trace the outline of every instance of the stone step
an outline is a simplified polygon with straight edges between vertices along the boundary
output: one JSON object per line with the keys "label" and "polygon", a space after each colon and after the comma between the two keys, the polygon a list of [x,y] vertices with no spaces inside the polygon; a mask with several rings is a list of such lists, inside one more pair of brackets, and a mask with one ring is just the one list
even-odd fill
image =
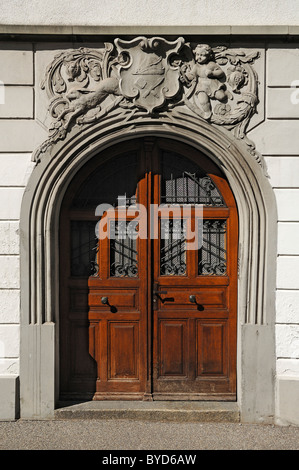
{"label": "stone step", "polygon": [[239,408],[236,402],[203,402],[189,401],[187,402],[179,401],[97,401],[89,401],[84,403],[60,402],[55,412],[55,419],[125,419],[138,420],[161,421],[192,422],[240,422]]}

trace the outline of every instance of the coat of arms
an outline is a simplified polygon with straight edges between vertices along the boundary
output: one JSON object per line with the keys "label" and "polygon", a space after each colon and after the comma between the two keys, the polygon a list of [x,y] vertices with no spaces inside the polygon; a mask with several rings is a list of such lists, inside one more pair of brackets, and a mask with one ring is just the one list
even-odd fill
{"label": "coat of arms", "polygon": [[119,70],[120,78],[120,89],[123,96],[133,101],[136,106],[146,110],[149,114],[155,109],[161,107],[167,99],[171,99],[178,93],[180,84],[179,79],[180,71],[179,66],[173,58],[176,56],[184,44],[184,38],[179,38],[175,41],[171,42],[159,37],[148,39],[144,37],[139,37],[131,41],[126,41],[119,39],[115,39],[115,45],[119,54],[123,59]]}

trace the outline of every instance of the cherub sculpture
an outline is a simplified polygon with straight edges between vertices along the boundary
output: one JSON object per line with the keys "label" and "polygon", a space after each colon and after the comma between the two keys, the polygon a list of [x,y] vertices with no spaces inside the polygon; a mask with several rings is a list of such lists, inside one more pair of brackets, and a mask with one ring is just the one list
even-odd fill
{"label": "cherub sculpture", "polygon": [[225,73],[215,61],[212,49],[209,45],[200,44],[193,50],[195,62],[193,66],[189,68],[186,66],[182,69],[183,79],[188,83],[195,82],[194,99],[195,104],[199,109],[199,113],[204,119],[209,119],[212,113],[212,109],[210,101],[211,99],[215,99],[221,102],[225,102],[229,98],[231,98],[231,94],[226,90],[226,85],[219,80],[225,77]]}

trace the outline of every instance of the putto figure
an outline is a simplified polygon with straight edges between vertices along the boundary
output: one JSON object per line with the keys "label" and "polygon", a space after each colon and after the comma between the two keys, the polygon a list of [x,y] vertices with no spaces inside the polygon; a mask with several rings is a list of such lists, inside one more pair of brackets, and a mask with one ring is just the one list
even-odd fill
{"label": "putto figure", "polygon": [[199,43],[193,51],[194,55],[195,63],[190,69],[186,67],[182,70],[183,76],[189,83],[194,81],[196,82],[194,96],[196,105],[202,110],[201,114],[204,119],[209,119],[212,113],[212,109],[210,99],[215,99],[221,102],[225,102],[231,95],[226,89],[225,84],[220,80],[225,78],[225,73],[215,61],[212,49],[209,45]]}

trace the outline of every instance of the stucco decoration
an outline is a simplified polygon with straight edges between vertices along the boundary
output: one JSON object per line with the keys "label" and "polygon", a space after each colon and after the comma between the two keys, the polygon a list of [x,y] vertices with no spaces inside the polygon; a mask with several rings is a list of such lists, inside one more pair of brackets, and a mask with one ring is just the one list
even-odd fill
{"label": "stucco decoration", "polygon": [[182,36],[173,42],[160,37],[149,38],[139,37],[129,41],[115,39],[114,43],[105,43],[104,48],[95,50],[84,48],[64,51],[57,55],[47,68],[44,80],[41,85],[46,91],[50,100],[49,113],[53,120],[49,128],[49,137],[35,153],[34,158],[37,162],[45,150],[58,141],[65,139],[66,135],[75,125],[79,127],[100,120],[105,120],[116,113],[120,118],[127,120],[152,116],[156,118],[165,116],[182,120],[187,115],[227,129],[238,139],[244,140],[251,155],[263,166],[262,158],[246,135],[246,129],[251,118],[256,112],[258,101],[258,84],[257,75],[252,65],[259,56],[257,51],[246,53],[241,49],[230,49],[225,46],[212,47],[207,44],[187,44]]}

